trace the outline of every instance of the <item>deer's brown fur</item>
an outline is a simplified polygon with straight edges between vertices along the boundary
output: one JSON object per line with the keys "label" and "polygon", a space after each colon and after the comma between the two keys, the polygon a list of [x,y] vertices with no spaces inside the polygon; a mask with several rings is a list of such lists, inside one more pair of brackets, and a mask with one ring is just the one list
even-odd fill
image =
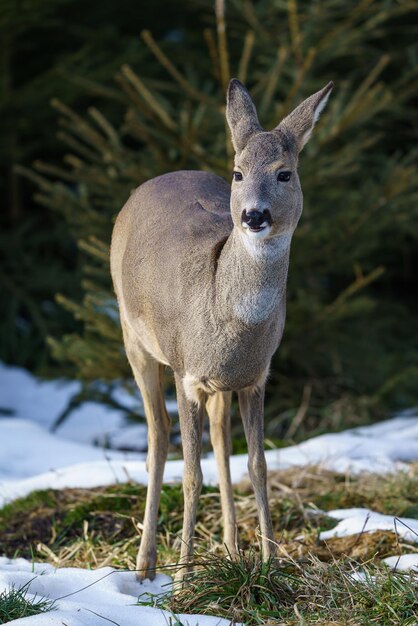
{"label": "deer's brown fur", "polygon": [[[170,422],[165,407],[160,378],[164,365],[171,366],[175,375],[184,458],[184,519],[180,560],[186,567],[191,557],[197,504],[202,482],[200,463],[202,422],[205,403],[209,415],[212,441],[218,468],[226,545],[231,553],[235,553],[237,537],[229,464],[230,442],[230,401],[232,392],[237,392],[248,445],[250,474],[258,507],[264,557],[274,552],[273,533],[267,498],[266,467],[263,446],[263,409],[264,387],[271,359],[281,340],[285,321],[285,298],[291,239],[302,211],[302,195],[297,170],[298,155],[306,142],[332,88],[331,83],[302,103],[271,132],[262,129],[250,96],[243,85],[234,79],[228,88],[227,117],[235,150],[235,170],[243,176],[231,186],[218,176],[206,172],[182,171],[167,174],[144,183],[131,196],[118,216],[112,237],[111,270],[118,301],[126,351],[143,398],[149,431],[148,471],[149,481],[143,533],[137,563],[140,579],[155,576],[156,554],[155,538],[160,492],[167,453]],[[250,229],[243,219],[252,212],[269,216],[260,229]],[[278,171],[292,172],[289,182],[278,182]]]}

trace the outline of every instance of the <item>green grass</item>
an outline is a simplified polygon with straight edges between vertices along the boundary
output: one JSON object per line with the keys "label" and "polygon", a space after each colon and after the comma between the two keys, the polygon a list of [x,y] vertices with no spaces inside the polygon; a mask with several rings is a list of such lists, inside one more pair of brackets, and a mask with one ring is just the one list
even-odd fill
{"label": "green grass", "polygon": [[251,550],[247,553],[243,553],[235,560],[229,560],[219,555],[204,553],[198,554],[195,560],[196,571],[186,575],[183,584],[178,584],[174,595],[154,598],[153,605],[169,610],[173,613],[199,613],[222,616],[233,623],[242,622],[248,626],[290,624],[347,624],[359,626],[374,624],[381,626],[411,626],[416,624],[418,619],[418,574],[394,573],[381,566],[364,565],[360,568],[367,579],[362,582],[355,580],[352,572],[360,566],[355,562],[349,561],[342,564],[335,560],[325,565],[312,556],[302,564],[290,558],[262,562],[257,554]]}
{"label": "green grass", "polygon": [[195,572],[186,575],[184,583],[175,585],[175,593],[172,597],[163,599],[161,605],[177,613],[186,613],[190,612],[218,614],[236,621],[244,621],[250,623],[259,623],[258,619],[264,620],[268,618],[276,617],[282,612],[283,608],[292,606],[296,599],[295,590],[297,583],[297,576],[288,568],[276,567],[271,559],[264,562],[253,548],[246,552],[242,552],[237,559],[233,560],[220,555],[208,553],[197,554],[195,558]]}
{"label": "green grass", "polygon": [[0,592],[0,624],[5,624],[13,620],[21,618],[28,617],[49,611],[54,609],[54,601],[26,597],[30,591],[30,581],[27,584],[19,588],[12,587],[7,591]]}

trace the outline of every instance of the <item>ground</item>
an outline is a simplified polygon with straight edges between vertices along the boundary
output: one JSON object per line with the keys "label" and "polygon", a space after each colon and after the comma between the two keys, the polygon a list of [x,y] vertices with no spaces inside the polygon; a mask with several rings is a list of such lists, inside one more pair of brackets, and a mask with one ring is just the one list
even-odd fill
{"label": "ground", "polygon": [[[154,583],[137,584],[133,571],[140,538],[145,495],[146,475],[143,454],[98,448],[86,439],[86,428],[75,443],[68,425],[65,438],[47,431],[46,417],[30,420],[24,410],[36,413],[38,404],[48,416],[47,387],[44,403],[36,400],[36,383],[26,378],[33,385],[30,405],[21,406],[14,417],[0,418],[0,496],[4,505],[0,512],[0,605],[0,622],[21,625],[65,624],[72,626],[109,622],[123,626],[171,624],[208,625],[235,623],[256,624],[379,624],[410,625],[418,623],[418,419],[412,414],[335,435],[325,435],[285,449],[268,451],[270,502],[277,544],[277,559],[264,564],[260,558],[256,507],[246,472],[246,455],[237,455],[231,460],[242,552],[236,560],[229,559],[222,545],[221,513],[214,461],[210,456],[202,461],[205,484],[199,505],[195,573],[171,595],[171,577],[179,553],[182,518],[181,460],[169,461],[162,493],[158,531],[159,573]],[[30,617],[35,594],[38,601],[49,597],[55,604],[41,606],[37,615]]]}

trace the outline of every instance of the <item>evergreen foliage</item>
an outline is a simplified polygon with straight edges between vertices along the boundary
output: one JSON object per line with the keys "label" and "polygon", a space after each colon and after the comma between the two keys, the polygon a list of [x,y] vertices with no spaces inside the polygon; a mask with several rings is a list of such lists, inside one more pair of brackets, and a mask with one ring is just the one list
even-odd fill
{"label": "evergreen foliage", "polygon": [[[64,284],[67,297],[81,299],[80,274],[77,251],[62,217],[33,202],[30,197],[33,188],[16,170],[15,165],[30,167],[36,157],[52,163],[61,163],[65,148],[54,132],[56,113],[49,103],[57,93],[69,105],[82,110],[99,102],[107,116],[117,118],[120,107],[119,93],[111,87],[113,74],[122,63],[145,60],[146,52],[141,47],[137,32],[144,27],[152,27],[161,38],[175,37],[176,29],[189,29],[188,39],[193,43],[194,37],[191,25],[198,22],[197,10],[185,0],[169,3],[164,0],[155,0],[151,3],[133,3],[129,0],[104,0],[86,3],[82,0],[3,0],[0,4],[0,116],[2,127],[0,150],[0,195],[4,198],[0,220],[0,306],[2,313],[0,321],[0,359],[5,362],[23,366],[43,375],[63,374],[67,369],[53,361],[46,345],[46,335],[67,333],[78,328],[72,316],[54,302],[54,295]],[[160,66],[155,62],[153,72],[157,77]]]}
{"label": "evergreen foliage", "polygon": [[[54,357],[73,364],[74,371],[84,382],[129,380],[132,376],[123,352],[115,302],[111,288],[108,255],[113,219],[135,186],[152,177],[176,169],[205,169],[230,179],[232,154],[224,117],[224,95],[229,76],[237,76],[251,89],[263,127],[272,127],[305,97],[332,79],[337,83],[327,108],[301,158],[300,175],[305,197],[304,214],[293,241],[289,279],[287,324],[284,339],[276,356],[269,385],[270,424],[276,433],[298,436],[303,422],[305,429],[316,426],[321,416],[323,426],[337,425],[350,413],[354,419],[369,411],[410,405],[417,402],[418,356],[414,265],[418,235],[418,182],[416,174],[417,112],[413,105],[418,94],[416,6],[414,1],[375,0],[253,2],[236,0],[228,4],[226,36],[222,0],[215,1],[215,18],[208,11],[210,2],[196,3],[207,16],[208,27],[203,34],[207,54],[187,48],[184,39],[157,42],[149,31],[142,31],[142,64],[121,65],[112,94],[103,92],[103,107],[92,107],[82,116],[58,100],[53,103],[60,115],[61,137],[70,150],[60,168],[39,161],[28,175],[38,184],[37,201],[64,216],[84,258],[83,302],[70,301],[63,290],[57,300],[81,322],[82,331],[51,340]],[[111,96],[120,102],[121,117],[113,123],[103,113]]]}

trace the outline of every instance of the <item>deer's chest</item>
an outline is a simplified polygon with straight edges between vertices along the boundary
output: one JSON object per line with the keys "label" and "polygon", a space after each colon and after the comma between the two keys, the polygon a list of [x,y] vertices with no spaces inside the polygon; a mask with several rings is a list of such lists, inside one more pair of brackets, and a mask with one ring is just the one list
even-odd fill
{"label": "deer's chest", "polygon": [[[206,342],[201,342],[198,332],[193,344],[187,352],[185,360],[186,384],[188,391],[188,396],[192,397],[199,390],[209,394],[219,391],[237,390],[258,385],[260,380],[265,378],[265,373],[268,369],[271,358],[276,349],[279,342],[282,328],[281,320],[275,318],[274,323],[270,320],[262,324],[245,327],[237,322],[220,326],[212,333],[205,333]],[[260,312],[260,317],[265,314]]]}

